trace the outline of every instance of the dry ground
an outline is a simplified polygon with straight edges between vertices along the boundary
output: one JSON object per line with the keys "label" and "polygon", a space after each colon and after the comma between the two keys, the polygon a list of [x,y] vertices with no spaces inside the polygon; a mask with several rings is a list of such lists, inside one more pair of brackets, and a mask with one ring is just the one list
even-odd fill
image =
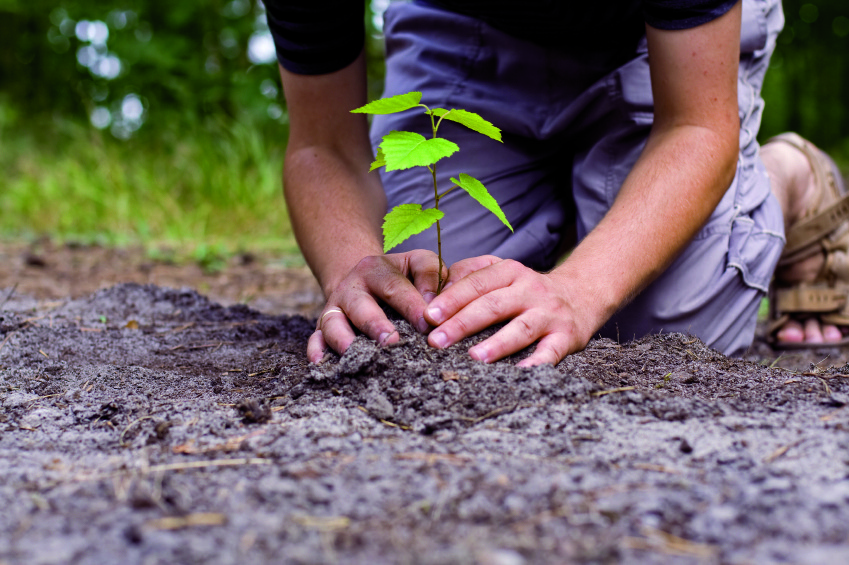
{"label": "dry ground", "polygon": [[689,336],[674,334],[623,344],[601,339],[552,368],[516,369],[513,358],[488,366],[472,362],[464,351],[474,339],[443,351],[432,350],[402,322],[402,344],[386,350],[360,339],[347,354],[316,367],[305,362],[304,349],[321,297],[305,269],[287,269],[267,257],[236,258],[214,275],[194,267],[153,263],[137,252],[65,247],[0,245],[0,523],[0,564],[121,563],[475,563],[497,565],[536,563],[849,563],[849,369],[842,351],[809,352],[779,359],[760,342],[749,361],[727,359]]}

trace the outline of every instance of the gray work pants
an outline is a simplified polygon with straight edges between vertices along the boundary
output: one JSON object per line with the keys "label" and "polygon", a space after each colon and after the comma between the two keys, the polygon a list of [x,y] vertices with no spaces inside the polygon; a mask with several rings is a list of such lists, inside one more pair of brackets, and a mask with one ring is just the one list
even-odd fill
{"label": "gray work pants", "polygon": [[[448,264],[466,257],[488,254],[517,260],[540,271],[553,268],[571,231],[580,239],[598,223],[611,206],[625,178],[641,153],[653,122],[653,104],[645,39],[630,53],[583,52],[574,54],[542,47],[503,33],[478,20],[415,3],[394,3],[386,14],[387,71],[385,97],[418,89],[424,93],[422,102],[431,107],[460,108],[477,112],[503,130],[503,145],[456,124],[443,122],[439,134],[458,143],[461,151],[439,163],[438,172],[443,188],[450,186],[448,178],[466,172],[482,181],[498,201],[515,230],[515,234],[462,191],[456,190],[441,201],[443,252]],[[742,50],[739,78],[740,151],[736,176],[712,216],[674,263],[602,328],[602,335],[623,341],[651,333],[680,331],[698,336],[709,345],[729,355],[740,354],[752,343],[760,301],[767,289],[784,242],[782,212],[771,191],[756,139],[764,101],[759,97],[766,69],[783,21],[780,0],[743,0]],[[418,168],[381,174],[390,207],[403,203],[433,204],[433,188],[428,172]],[[430,123],[423,114],[408,112],[374,118],[371,142],[376,146],[390,130],[411,130],[430,136]],[[394,250],[436,249],[435,227],[407,241]]]}

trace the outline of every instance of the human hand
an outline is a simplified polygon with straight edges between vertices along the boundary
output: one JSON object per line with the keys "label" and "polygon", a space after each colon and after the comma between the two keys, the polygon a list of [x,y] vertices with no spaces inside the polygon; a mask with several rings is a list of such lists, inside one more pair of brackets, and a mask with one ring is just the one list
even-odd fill
{"label": "human hand", "polygon": [[310,362],[317,363],[322,359],[328,347],[341,354],[345,352],[356,337],[351,324],[368,336],[382,345],[396,344],[400,337],[394,326],[386,316],[378,303],[378,298],[398,312],[420,332],[428,332],[429,326],[424,317],[424,311],[428,303],[435,295],[438,283],[438,258],[433,252],[422,250],[415,250],[410,252],[367,257],[361,260],[329,296],[317,324],[316,330],[309,339],[307,347],[307,356]]}
{"label": "human hand", "polygon": [[444,291],[430,302],[425,313],[425,320],[437,327],[430,335],[428,341],[434,347],[445,348],[496,323],[510,319],[509,323],[492,336],[471,348],[468,353],[475,359],[489,364],[539,341],[532,355],[520,362],[517,366],[528,367],[546,363],[555,364],[568,354],[585,348],[595,330],[604,322],[569,293],[570,286],[556,273],[539,273],[513,260],[505,260],[492,256],[481,256],[460,261],[449,268],[449,281]]}

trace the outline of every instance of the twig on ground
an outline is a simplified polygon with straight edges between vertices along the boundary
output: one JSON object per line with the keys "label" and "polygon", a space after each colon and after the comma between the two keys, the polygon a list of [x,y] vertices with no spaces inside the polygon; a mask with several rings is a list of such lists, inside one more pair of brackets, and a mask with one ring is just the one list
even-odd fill
{"label": "twig on ground", "polygon": [[3,348],[9,340],[14,333],[16,333],[17,332],[13,331],[9,333],[8,333],[4,339],[2,343],[0,343],[0,350],[1,352]]}
{"label": "twig on ground", "polygon": [[666,467],[662,465],[657,464],[641,463],[636,463],[632,466],[637,469],[660,472],[664,473],[673,474],[681,474],[680,471]]}
{"label": "twig on ground", "polygon": [[195,448],[193,439],[185,444],[179,445],[172,448],[172,453],[187,454],[201,454],[219,451],[229,452],[238,450],[243,442],[248,439],[262,435],[266,432],[266,428],[261,428],[250,433],[228,439],[224,442],[201,448]]}
{"label": "twig on ground", "polygon": [[820,382],[824,385],[826,393],[829,397],[831,397],[833,393],[826,379],[821,376],[818,376]]}
{"label": "twig on ground", "polygon": [[770,369],[774,368],[779,361],[781,360],[784,355],[784,353],[783,353],[779,355],[769,366]]}
{"label": "twig on ground", "polygon": [[608,394],[624,392],[635,390],[636,386],[626,386],[607,390],[592,392],[590,396],[600,397]]}
{"label": "twig on ground", "polygon": [[70,482],[86,482],[103,480],[132,475],[145,476],[153,474],[175,471],[196,470],[211,468],[263,465],[270,465],[275,463],[272,459],[264,458],[236,458],[234,459],[220,459],[156,465],[132,469],[126,469],[105,473],[100,473],[86,477],[78,477]]}
{"label": "twig on ground", "polygon": [[458,465],[466,464],[473,460],[471,457],[452,454],[429,453],[419,452],[412,452],[408,453],[399,453],[394,456],[395,459],[406,460],[422,460],[426,461],[428,465],[432,465],[436,462],[441,461]]}
{"label": "twig on ground", "polygon": [[[67,393],[58,393],[54,394],[47,395],[41,396],[39,396],[27,402],[30,403],[35,402],[39,400],[49,398],[61,396],[63,396]],[[47,381],[43,381],[41,382],[45,382]]]}
{"label": "twig on ground", "polygon": [[301,515],[293,517],[293,521],[305,528],[312,529],[324,532],[330,532],[346,528],[350,525],[350,519],[344,516],[322,517]]}
{"label": "twig on ground", "polygon": [[784,446],[780,447],[777,449],[763,460],[764,463],[771,463],[781,457],[785,454],[792,448],[797,446],[803,442],[805,438],[803,438]]}
{"label": "twig on ground", "polygon": [[124,439],[125,435],[129,430],[133,426],[138,423],[145,420],[155,418],[152,416],[143,416],[129,423],[122,432],[119,438],[119,445],[122,447],[127,447],[128,445],[124,443]]}
{"label": "twig on ground", "polygon": [[157,530],[175,530],[198,526],[221,526],[227,524],[227,519],[226,515],[219,513],[196,513],[183,516],[177,516],[160,518],[147,521],[144,525],[144,529]]}
{"label": "twig on ground", "polygon": [[500,415],[504,413],[508,413],[513,411],[520,406],[518,402],[512,406],[508,406],[497,408],[482,416],[474,418],[461,416],[455,416],[457,419],[470,422],[473,424],[476,424],[487,419]]}
{"label": "twig on ground", "polygon": [[195,325],[195,322],[190,322],[188,323],[183,325],[176,328],[170,329],[164,331],[160,333],[174,333],[178,332],[183,331],[192,327]]}
{"label": "twig on ground", "polygon": [[826,422],[833,419],[847,407],[845,405],[840,407],[821,417],[820,416],[820,421]]}
{"label": "twig on ground", "polygon": [[675,555],[700,557],[707,559],[714,558],[718,552],[718,548],[712,545],[694,542],[657,529],[645,527],[642,532],[645,538],[640,538],[629,536],[623,539],[624,544],[631,549],[644,550],[656,550]]}
{"label": "twig on ground", "polygon": [[236,342],[230,341],[222,341],[218,342],[201,344],[182,344],[172,347],[167,350],[171,351],[175,351],[181,349],[196,350],[214,347],[214,348],[218,349],[225,344],[232,344]]}
{"label": "twig on ground", "polygon": [[19,283],[15,283],[14,285],[2,303],[0,303],[0,310],[3,310],[2,309],[11,298],[15,292],[17,288]]}

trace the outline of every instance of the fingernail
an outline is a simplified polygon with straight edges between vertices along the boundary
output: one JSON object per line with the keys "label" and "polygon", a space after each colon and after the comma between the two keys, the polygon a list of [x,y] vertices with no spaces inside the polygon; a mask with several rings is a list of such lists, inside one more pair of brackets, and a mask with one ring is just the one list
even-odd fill
{"label": "fingernail", "polygon": [[388,338],[393,334],[390,332],[384,332],[380,334],[378,338],[378,342],[381,346],[385,345]]}
{"label": "fingernail", "polygon": [[433,320],[434,320],[436,324],[441,324],[444,320],[444,316],[441,310],[437,307],[429,307],[427,311],[428,316]]}
{"label": "fingernail", "polygon": [[426,303],[428,304],[437,296],[435,293],[428,291],[423,294],[423,298]]}
{"label": "fingernail", "polygon": [[416,323],[416,329],[421,333],[426,333],[430,326],[429,325],[426,320],[422,317],[420,317]]}
{"label": "fingernail", "polygon": [[441,349],[445,348],[448,344],[448,338],[446,334],[442,332],[437,332],[433,334],[432,333],[430,339],[436,347]]}
{"label": "fingernail", "polygon": [[474,359],[484,363],[489,363],[489,352],[484,348],[480,347],[478,348],[473,348],[469,350],[470,356]]}

